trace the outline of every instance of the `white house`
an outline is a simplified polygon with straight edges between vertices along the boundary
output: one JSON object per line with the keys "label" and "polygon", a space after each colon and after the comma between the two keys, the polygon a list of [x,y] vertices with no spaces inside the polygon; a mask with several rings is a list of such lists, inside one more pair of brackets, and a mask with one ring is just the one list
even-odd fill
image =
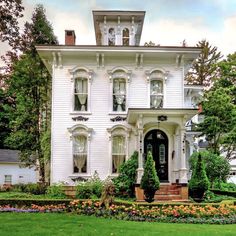
{"label": "white house", "polygon": [[22,164],[19,159],[19,151],[13,150],[4,149],[0,149],[0,185],[4,185],[4,184],[8,185],[17,184],[24,183],[22,184],[32,183],[36,183],[38,180],[38,175],[36,170],[35,172],[35,168],[30,168],[21,166]]}
{"label": "white house", "polygon": [[65,30],[65,45],[50,46],[37,46],[37,51],[52,75],[52,135],[51,178],[52,183],[64,181],[72,185],[77,177],[90,178],[96,170],[102,179],[111,176],[117,176],[118,167],[131,156],[136,149],[139,153],[139,161],[137,185],[139,184],[143,173],[144,161],[148,150],[152,152],[155,162],[156,170],[162,184],[170,185],[177,183],[186,186],[188,179],[188,172],[187,159],[193,148],[193,132],[186,131],[185,123],[198,113],[195,104],[202,87],[185,85],[184,78],[192,62],[197,58],[202,49],[195,47],[158,46],[139,46],[145,14],[145,11],[92,11],[97,45],[75,45],[75,32],[71,30]]}

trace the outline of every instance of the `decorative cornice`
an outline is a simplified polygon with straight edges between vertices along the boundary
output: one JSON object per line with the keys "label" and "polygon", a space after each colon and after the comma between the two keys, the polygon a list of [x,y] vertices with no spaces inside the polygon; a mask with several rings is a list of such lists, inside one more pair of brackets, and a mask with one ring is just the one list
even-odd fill
{"label": "decorative cornice", "polygon": [[117,116],[116,117],[109,119],[113,122],[124,121],[128,118],[125,117]]}
{"label": "decorative cornice", "polygon": [[77,121],[87,121],[89,118],[81,116],[76,116],[78,117],[73,117],[72,120]]}

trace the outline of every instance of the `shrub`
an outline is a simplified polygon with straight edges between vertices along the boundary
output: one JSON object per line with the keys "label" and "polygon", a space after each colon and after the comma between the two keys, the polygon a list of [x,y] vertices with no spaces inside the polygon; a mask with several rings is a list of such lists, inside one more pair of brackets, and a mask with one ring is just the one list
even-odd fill
{"label": "shrub", "polygon": [[24,187],[23,193],[24,192],[25,192],[37,195],[44,194],[46,193],[47,187],[45,184],[41,183],[36,183],[38,184],[32,183],[28,184],[27,183]]}
{"label": "shrub", "polygon": [[226,191],[235,191],[236,193],[236,184],[232,183],[220,183],[220,189]]}
{"label": "shrub", "polygon": [[119,169],[119,175],[118,177],[113,179],[114,185],[115,183],[116,191],[118,196],[127,197],[134,197],[134,192],[136,179],[138,164],[138,153],[139,152],[135,151],[129,160],[128,160],[121,165]]}
{"label": "shrub", "polygon": [[199,153],[197,162],[193,169],[193,173],[189,183],[189,190],[190,196],[195,200],[199,199],[198,200],[202,199],[203,196],[206,191],[209,187],[209,181],[206,174],[205,167],[205,166],[202,160],[201,153]]}
{"label": "shrub", "polygon": [[76,187],[76,197],[82,199],[96,198],[100,198],[102,193],[103,182],[100,179],[96,171],[95,172],[93,176],[90,180],[81,182],[78,183]]}
{"label": "shrub", "polygon": [[63,189],[63,184],[61,183],[57,184],[54,184],[50,186],[47,187],[46,194],[51,197],[63,198],[67,198],[66,197],[65,193]]}
{"label": "shrub", "polygon": [[[219,182],[224,182],[226,181],[230,171],[230,165],[228,161],[223,157],[208,151],[199,152],[200,153],[201,153],[202,159],[204,162],[205,166],[206,174],[211,184],[212,187],[214,183]],[[194,152],[191,157],[190,160],[190,164],[192,171],[196,164],[198,155],[198,152],[196,152]]]}
{"label": "shrub", "polygon": [[141,187],[144,191],[145,199],[149,203],[153,201],[154,199],[155,192],[159,189],[160,182],[156,172],[155,165],[151,152],[148,152],[148,154],[144,169],[144,173],[141,180]]}

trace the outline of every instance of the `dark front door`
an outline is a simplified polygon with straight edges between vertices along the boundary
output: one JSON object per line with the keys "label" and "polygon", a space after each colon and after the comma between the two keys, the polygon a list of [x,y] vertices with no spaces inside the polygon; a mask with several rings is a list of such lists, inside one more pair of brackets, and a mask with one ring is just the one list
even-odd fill
{"label": "dark front door", "polygon": [[157,173],[158,176],[161,182],[168,182],[168,139],[166,135],[163,131],[155,129],[148,132],[145,137],[144,142],[144,148],[145,158],[147,155],[148,151],[151,151],[153,158],[155,162],[155,166]]}

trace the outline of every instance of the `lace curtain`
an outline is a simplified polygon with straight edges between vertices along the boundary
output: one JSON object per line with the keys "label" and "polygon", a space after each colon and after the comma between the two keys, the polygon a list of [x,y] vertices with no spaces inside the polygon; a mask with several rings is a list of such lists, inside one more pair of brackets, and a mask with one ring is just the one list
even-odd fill
{"label": "lace curtain", "polygon": [[152,82],[151,80],[150,99],[150,103],[152,108],[157,108],[162,107],[163,97],[163,85],[162,81],[154,80]]}
{"label": "lace curtain", "polygon": [[123,108],[125,104],[124,105],[125,100],[126,90],[126,84],[125,79],[115,79],[114,82],[114,95],[117,103],[117,107],[116,111],[120,112],[125,110],[125,108]]}
{"label": "lace curtain", "polygon": [[114,136],[112,142],[112,153],[113,161],[114,171],[117,172],[118,172],[119,167],[125,160],[125,138],[122,136]]}
{"label": "lace curtain", "polygon": [[74,165],[78,168],[78,172],[81,173],[84,166],[85,166],[87,157],[87,138],[84,136],[75,136],[74,139],[74,149],[73,153],[74,157]]}
{"label": "lace curtain", "polygon": [[79,110],[83,111],[86,111],[86,107],[88,88],[87,89],[88,83],[88,82],[86,78],[79,78],[81,79],[76,79],[75,86],[75,91],[76,95],[78,98],[80,105],[81,103],[81,109]]}

